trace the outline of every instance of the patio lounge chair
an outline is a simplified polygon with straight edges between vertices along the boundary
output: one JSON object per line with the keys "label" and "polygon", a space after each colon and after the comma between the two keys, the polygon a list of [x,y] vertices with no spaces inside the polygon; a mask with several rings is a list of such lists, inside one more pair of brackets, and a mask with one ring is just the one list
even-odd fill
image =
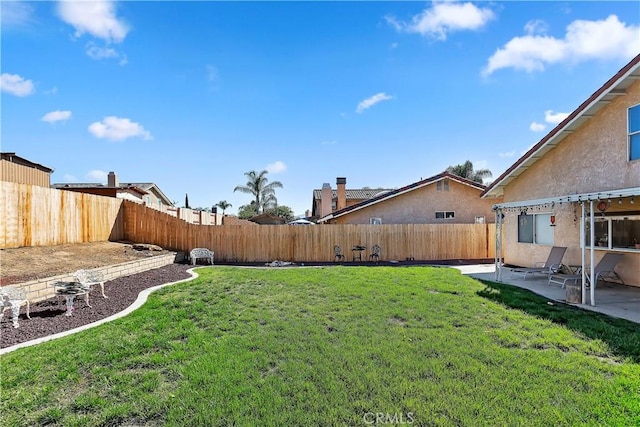
{"label": "patio lounge chair", "polygon": [[340,246],[336,245],[334,245],[334,261],[342,261],[345,257],[342,252],[342,250]]}
{"label": "patio lounge chair", "polygon": [[528,274],[532,275],[536,273],[545,274],[549,276],[557,272],[562,264],[562,259],[566,251],[567,247],[559,247],[553,246],[546,261],[542,262],[536,262],[533,267],[527,268],[515,268],[511,270],[511,276],[516,275],[521,275],[525,281]]}
{"label": "patio lounge chair", "polygon": [[[595,279],[592,281],[590,277],[589,278],[590,269],[587,269],[586,274],[587,286],[589,286],[592,282],[595,286],[599,280],[607,278],[619,280],[622,285],[624,282],[614,270],[615,267],[623,256],[623,253],[606,253],[594,268]],[[553,274],[549,276],[548,282],[549,286],[552,283],[561,284],[564,289],[567,282],[572,282],[577,283],[582,280],[582,274],[576,274],[568,275],[564,274]]]}

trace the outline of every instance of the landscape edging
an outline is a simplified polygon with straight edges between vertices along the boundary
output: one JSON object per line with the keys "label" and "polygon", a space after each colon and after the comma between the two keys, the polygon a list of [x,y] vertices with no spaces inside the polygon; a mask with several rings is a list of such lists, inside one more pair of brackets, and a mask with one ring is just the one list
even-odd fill
{"label": "landscape edging", "polygon": [[167,286],[189,281],[199,277],[192,267],[187,271],[192,277],[159,285],[145,289],[139,293],[135,301],[125,309],[106,318],[72,329],[36,339],[17,344],[13,346],[0,349],[0,356],[18,349],[39,344],[83,331],[120,318],[129,314],[143,305],[147,300],[150,294],[157,290]]}

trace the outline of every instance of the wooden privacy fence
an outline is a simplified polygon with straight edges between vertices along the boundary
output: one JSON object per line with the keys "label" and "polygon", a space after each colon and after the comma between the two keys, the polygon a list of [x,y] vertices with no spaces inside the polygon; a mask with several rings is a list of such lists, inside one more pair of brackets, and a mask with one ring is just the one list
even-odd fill
{"label": "wooden privacy fence", "polygon": [[54,189],[44,187],[0,181],[0,248],[11,248],[27,246],[39,246],[114,240],[123,240],[122,200],[114,198]]}
{"label": "wooden privacy fence", "polygon": [[325,262],[334,260],[334,245],[340,245],[347,260],[352,258],[351,248],[356,245],[366,246],[367,250],[363,252],[363,260],[368,259],[370,247],[377,243],[382,247],[381,260],[404,260],[409,256],[417,260],[480,259],[493,258],[495,251],[495,224],[445,224],[355,225],[326,225],[304,226],[279,225],[259,226],[213,226],[188,224],[178,219],[128,201],[124,201],[124,232],[126,240],[156,244],[168,249],[187,252],[196,247],[205,247],[214,251],[216,261],[227,262],[267,262],[275,260],[297,262]]}

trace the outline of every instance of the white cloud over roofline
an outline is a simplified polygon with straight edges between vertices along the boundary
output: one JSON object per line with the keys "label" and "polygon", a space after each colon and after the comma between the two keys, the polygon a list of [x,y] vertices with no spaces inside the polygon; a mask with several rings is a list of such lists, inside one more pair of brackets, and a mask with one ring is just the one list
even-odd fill
{"label": "white cloud over roofline", "polygon": [[[629,59],[640,53],[640,26],[628,25],[620,21],[616,15],[611,15],[605,19],[597,21],[577,20],[567,25],[565,37],[560,39],[544,34],[533,34],[529,22],[525,28],[527,35],[513,38],[491,56],[481,74],[487,76],[500,69],[507,68],[512,68],[529,72],[543,71],[547,66],[558,63],[577,63],[595,59],[603,60],[614,59]],[[537,31],[541,31],[545,27],[538,22],[534,25]]]}
{"label": "white cloud over roofline", "polygon": [[90,181],[92,182],[96,181],[100,183],[106,183],[107,181],[107,176],[108,176],[107,172],[100,170],[92,170],[87,173],[85,177]]}
{"label": "white cloud over roofline", "polygon": [[563,121],[565,119],[569,116],[569,113],[555,112],[555,114],[552,110],[548,110],[546,111],[545,112],[545,122],[556,125]]}
{"label": "white cloud over roofline", "polygon": [[362,113],[362,112],[380,102],[393,99],[393,97],[383,92],[380,92],[360,102],[357,107],[356,110],[357,113]]}
{"label": "white cloud over roofline", "polygon": [[89,132],[93,134],[96,138],[106,139],[114,141],[121,141],[133,137],[140,137],[145,140],[149,140],[154,139],[149,131],[145,130],[143,126],[138,123],[133,122],[127,118],[121,118],[114,116],[109,116],[104,118],[102,122],[93,122],[88,128]]}
{"label": "white cloud over roofline", "polygon": [[546,125],[541,123],[535,122],[535,121],[530,124],[530,130],[534,132],[541,132],[545,130],[546,129]]}
{"label": "white cloud over roofline", "polygon": [[387,22],[399,32],[416,33],[426,37],[430,37],[439,40],[446,40],[448,34],[456,31],[475,30],[479,30],[496,17],[494,13],[490,8],[481,8],[470,2],[464,3],[452,1],[434,1],[431,7],[412,17],[411,22],[402,22],[391,16],[386,17]]}
{"label": "white cloud over roofline", "polygon": [[11,94],[16,96],[23,97],[33,94],[35,91],[34,85],[31,80],[27,80],[20,76],[21,75],[4,73],[0,77],[0,90]]}

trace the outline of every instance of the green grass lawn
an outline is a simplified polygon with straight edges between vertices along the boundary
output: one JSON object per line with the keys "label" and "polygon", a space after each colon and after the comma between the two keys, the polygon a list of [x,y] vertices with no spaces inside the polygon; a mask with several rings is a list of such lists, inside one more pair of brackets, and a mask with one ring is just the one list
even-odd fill
{"label": "green grass lawn", "polygon": [[0,425],[81,425],[208,426],[212,425],[315,426],[391,424],[477,426],[640,425],[640,325],[554,303],[523,290],[498,284],[478,282],[447,268],[409,267],[346,267],[275,269],[199,268],[200,278],[157,291],[142,308],[125,318],[79,334],[4,355],[0,358],[1,388]]}

